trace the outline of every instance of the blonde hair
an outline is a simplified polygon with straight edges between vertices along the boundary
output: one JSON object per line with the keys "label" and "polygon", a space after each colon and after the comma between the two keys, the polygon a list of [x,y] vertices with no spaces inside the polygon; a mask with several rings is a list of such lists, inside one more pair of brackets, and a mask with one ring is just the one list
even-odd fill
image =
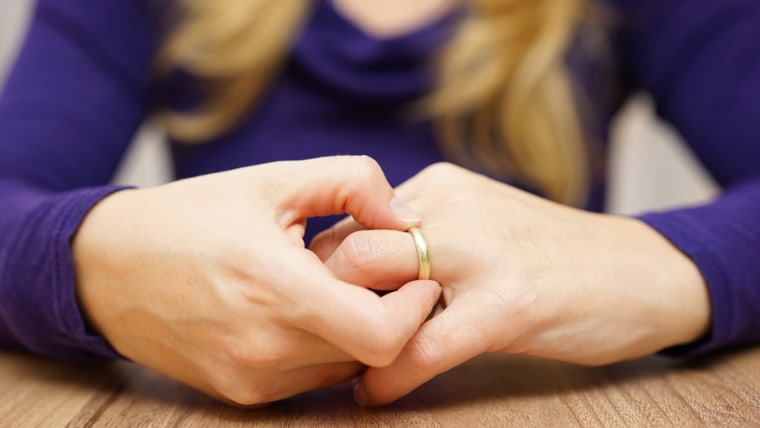
{"label": "blonde hair", "polygon": [[[448,159],[484,167],[488,172],[521,182],[563,203],[583,203],[589,183],[588,157],[573,88],[564,64],[567,50],[584,14],[585,0],[470,0],[468,12],[450,41],[443,47],[435,63],[439,78],[438,86],[414,107],[434,119],[440,132],[440,144]],[[169,134],[184,141],[203,141],[220,135],[234,127],[250,109],[277,73],[291,42],[308,11],[310,1],[229,0],[223,1],[183,0],[180,23],[169,36],[158,62],[165,70],[183,69],[209,83],[208,95],[200,109],[190,112],[166,111],[163,116]]]}

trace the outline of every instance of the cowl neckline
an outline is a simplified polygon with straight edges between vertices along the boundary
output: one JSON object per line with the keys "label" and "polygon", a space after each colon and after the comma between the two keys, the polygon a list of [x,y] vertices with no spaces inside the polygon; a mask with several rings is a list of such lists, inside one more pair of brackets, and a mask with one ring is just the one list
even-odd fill
{"label": "cowl neckline", "polygon": [[429,67],[432,57],[451,35],[462,14],[461,9],[454,9],[413,30],[388,37],[373,36],[343,15],[330,0],[317,0],[307,23],[295,42],[290,60],[316,83],[337,92],[371,101],[395,101],[419,97],[432,87],[433,75]]}

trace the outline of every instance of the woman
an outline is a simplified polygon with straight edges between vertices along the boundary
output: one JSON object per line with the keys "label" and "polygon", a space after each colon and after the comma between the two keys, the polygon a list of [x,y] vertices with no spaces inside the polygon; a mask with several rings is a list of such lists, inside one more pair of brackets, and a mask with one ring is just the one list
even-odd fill
{"label": "woman", "polygon": [[[43,0],[0,104],[0,164],[3,207],[2,293],[2,342],[59,357],[127,357],[238,405],[261,403],[350,378],[369,365],[354,393],[358,403],[374,406],[394,400],[431,377],[481,352],[523,353],[587,364],[602,364],[661,351],[694,354],[757,341],[760,321],[753,308],[760,299],[757,259],[760,254],[760,163],[755,100],[759,6],[748,0],[683,2],[611,1],[593,5],[580,1],[446,1],[184,2],[180,11],[150,2],[118,1],[92,3]],[[718,200],[706,205],[628,219],[592,213],[602,207],[605,138],[608,119],[632,84],[653,92],[662,116],[674,123],[726,191]],[[123,190],[105,186],[134,130],[155,108],[171,137],[177,177],[197,177],[150,189]],[[421,280],[414,239],[403,230],[418,224],[429,246],[431,277],[442,285],[443,312],[424,322],[440,291],[435,283]],[[314,240],[310,251],[302,248],[306,217],[343,212],[354,216]],[[388,187],[376,165],[362,157],[265,164],[270,161],[318,157],[337,153],[368,154],[380,164],[398,196]],[[502,179],[583,211],[530,195],[494,179]],[[309,236],[333,220],[310,221]],[[447,164],[429,165],[449,159],[492,178]],[[379,297],[366,289],[398,290]]]}

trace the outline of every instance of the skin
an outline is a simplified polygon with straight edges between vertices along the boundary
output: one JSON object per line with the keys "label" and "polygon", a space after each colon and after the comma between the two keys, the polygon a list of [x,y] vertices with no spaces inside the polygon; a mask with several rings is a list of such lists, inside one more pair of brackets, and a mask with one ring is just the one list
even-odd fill
{"label": "skin", "polygon": [[264,403],[353,378],[365,365],[385,366],[393,362],[440,297],[440,287],[434,281],[412,281],[381,297],[366,288],[338,280],[314,254],[303,246],[304,219],[311,216],[347,213],[367,227],[402,231],[419,222],[419,217],[398,201],[377,164],[367,157],[334,157],[295,162],[276,162],[185,180],[153,188],[117,192],[96,205],[86,217],[72,242],[77,278],[77,293],[82,309],[92,326],[122,355],[230,403],[244,406]]}
{"label": "skin", "polygon": [[[424,216],[421,228],[430,247],[432,278],[443,286],[444,310],[421,326],[392,365],[368,368],[355,389],[355,398],[361,405],[380,405],[397,400],[431,378],[479,354],[489,352],[529,355],[587,365],[600,365],[648,355],[669,346],[692,342],[709,330],[710,308],[706,285],[694,263],[651,228],[636,219],[586,212],[563,206],[449,164],[438,164],[426,169],[396,189],[398,195]],[[349,219],[314,238],[312,249],[339,278],[369,287],[389,289],[417,277],[418,269],[414,243],[409,233],[385,230],[367,230]]]}
{"label": "skin", "polygon": [[332,0],[335,8],[364,31],[376,37],[391,37],[411,31],[445,13],[457,4],[458,0],[419,0],[411,2],[407,0]]}

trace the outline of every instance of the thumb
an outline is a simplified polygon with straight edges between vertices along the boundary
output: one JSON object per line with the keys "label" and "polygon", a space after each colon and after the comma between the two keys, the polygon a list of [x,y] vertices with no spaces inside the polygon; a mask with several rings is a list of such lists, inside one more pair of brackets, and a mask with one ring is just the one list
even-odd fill
{"label": "thumb", "polygon": [[483,323],[483,302],[467,295],[453,302],[439,314],[423,324],[392,363],[384,367],[370,367],[361,378],[354,390],[354,398],[361,406],[377,406],[392,402],[407,394],[434,377],[488,350],[490,341],[494,330]]}
{"label": "thumb", "polygon": [[297,222],[308,217],[348,213],[359,223],[368,228],[383,229],[405,230],[420,223],[421,218],[399,199],[395,197],[395,192],[388,182],[376,161],[367,156],[336,156],[297,161],[278,162],[267,165],[271,168],[277,168],[277,171],[269,171],[269,182],[274,181],[277,187],[281,212],[286,215],[285,221],[289,224]]}

